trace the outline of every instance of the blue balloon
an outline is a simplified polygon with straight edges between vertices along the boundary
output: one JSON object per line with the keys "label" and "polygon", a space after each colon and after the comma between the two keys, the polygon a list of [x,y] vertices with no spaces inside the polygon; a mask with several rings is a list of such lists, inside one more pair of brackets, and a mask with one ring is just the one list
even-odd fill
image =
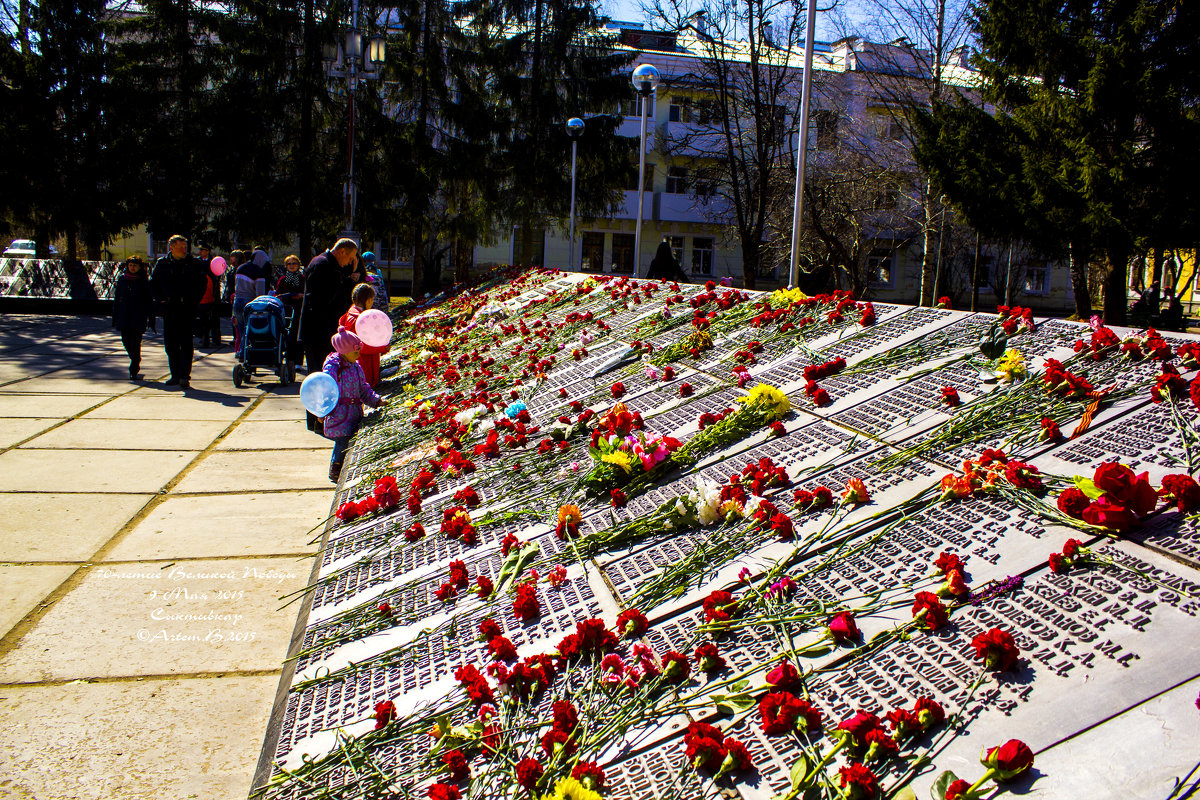
{"label": "blue balloon", "polygon": [[300,389],[300,396],[303,406],[311,413],[319,417],[327,416],[336,406],[339,398],[339,389],[336,381],[333,377],[322,371],[310,374],[304,380]]}

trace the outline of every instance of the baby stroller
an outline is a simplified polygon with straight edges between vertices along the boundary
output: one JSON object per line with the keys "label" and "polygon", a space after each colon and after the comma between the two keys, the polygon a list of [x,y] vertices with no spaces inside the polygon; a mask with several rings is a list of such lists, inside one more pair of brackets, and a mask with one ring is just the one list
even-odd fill
{"label": "baby stroller", "polygon": [[241,341],[241,347],[236,355],[237,361],[233,368],[233,383],[239,388],[254,375],[256,368],[270,369],[279,377],[282,385],[288,386],[295,381],[295,366],[287,356],[287,331],[291,321],[291,310],[286,308],[282,301],[274,297],[265,295],[255,298],[244,307],[245,328]]}

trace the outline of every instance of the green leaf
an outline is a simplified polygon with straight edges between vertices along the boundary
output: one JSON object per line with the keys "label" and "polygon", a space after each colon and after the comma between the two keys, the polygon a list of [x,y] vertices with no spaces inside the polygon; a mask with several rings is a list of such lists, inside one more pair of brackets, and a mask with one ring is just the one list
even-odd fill
{"label": "green leaf", "polygon": [[749,693],[740,692],[735,694],[713,694],[711,697],[718,711],[722,713],[731,714],[749,710],[755,707],[756,704],[753,698]]}
{"label": "green leaf", "polygon": [[825,644],[816,644],[806,648],[798,654],[813,658],[826,655],[833,651],[833,646],[827,643]]}
{"label": "green leaf", "polygon": [[807,756],[802,753],[794,763],[790,771],[790,777],[792,784],[793,790],[803,787],[807,783],[806,779],[809,772],[809,765]]}
{"label": "green leaf", "polygon": [[1099,498],[1104,492],[1096,486],[1096,485],[1091,479],[1080,476],[1075,476],[1073,480],[1077,488],[1085,494],[1088,498],[1093,500]]}
{"label": "green leaf", "polygon": [[897,794],[892,795],[892,800],[917,800],[915,792],[911,786],[906,786],[896,793]]}
{"label": "green leaf", "polygon": [[951,771],[947,770],[940,774],[931,787],[931,797],[935,800],[944,800],[947,790],[951,783],[959,779],[957,775]]}

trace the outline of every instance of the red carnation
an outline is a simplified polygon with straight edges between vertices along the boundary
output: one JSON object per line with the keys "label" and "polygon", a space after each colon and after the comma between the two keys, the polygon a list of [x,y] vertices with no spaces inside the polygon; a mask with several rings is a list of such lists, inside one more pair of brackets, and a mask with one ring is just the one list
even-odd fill
{"label": "red carnation", "polygon": [[1057,506],[1060,511],[1067,516],[1077,519],[1082,519],[1085,511],[1090,504],[1089,498],[1080,489],[1072,487],[1065,490],[1058,496]]}
{"label": "red carnation", "polygon": [[491,579],[481,574],[476,577],[477,590],[478,596],[482,599],[488,599],[492,594],[494,590],[494,585]]}
{"label": "red carnation", "polygon": [[552,703],[553,729],[569,733],[575,730],[578,724],[578,713],[574,706],[568,701],[555,701]]}
{"label": "red carnation", "polygon": [[490,640],[498,636],[502,636],[503,632],[500,626],[491,618],[486,618],[480,623],[479,628],[481,636],[484,640]]}
{"label": "red carnation", "polygon": [[920,616],[921,622],[930,630],[936,630],[944,626],[948,621],[948,612],[937,595],[929,592],[918,592],[914,599],[913,611],[914,617]]}
{"label": "red carnation", "polygon": [[662,674],[664,679],[670,682],[683,682],[688,678],[690,671],[690,663],[687,656],[672,649],[664,655],[662,661]]}
{"label": "red carnation", "polygon": [[952,571],[958,571],[962,572],[965,568],[964,561],[956,554],[949,551],[943,551],[934,562],[934,566],[946,576]]}
{"label": "red carnation", "polygon": [[648,621],[645,615],[639,609],[629,609],[620,613],[617,619],[616,628],[617,631],[631,638],[639,636],[648,629]]}
{"label": "red carnation", "polygon": [[864,743],[869,732],[882,729],[882,722],[876,715],[860,711],[844,720],[837,726],[837,730],[844,731],[853,739],[856,744]]}
{"label": "red carnation", "polygon": [[496,636],[489,641],[488,646],[489,653],[495,658],[505,661],[513,661],[518,657],[516,649],[512,642],[507,637],[501,636]]}
{"label": "red carnation", "polygon": [[879,790],[877,778],[871,770],[861,763],[851,763],[839,769],[839,785],[843,788],[842,796],[847,800],[872,800],[878,796]]}
{"label": "red carnation", "polygon": [[988,669],[1002,672],[1009,671],[1015,668],[1019,659],[1020,652],[1011,633],[999,628],[993,628],[988,631],[974,637],[971,644],[979,658],[983,659]]}
{"label": "red carnation", "polygon": [[532,794],[536,791],[538,782],[539,782],[544,772],[543,768],[537,760],[532,758],[527,757],[518,762],[516,769],[516,775],[517,783]]}
{"label": "red carnation", "polygon": [[1164,476],[1162,480],[1162,486],[1158,493],[1164,499],[1176,501],[1178,509],[1183,514],[1200,508],[1200,485],[1188,474],[1172,474]]}
{"label": "red carnation", "polygon": [[375,705],[375,730],[379,730],[398,717],[393,701],[381,701]]}
{"label": "red carnation", "polygon": [[740,740],[731,737],[724,739],[724,746],[726,750],[726,756],[721,766],[721,771],[734,770],[748,770],[753,768],[753,759],[747,747]]}
{"label": "red carnation", "polygon": [[524,583],[517,587],[516,598],[513,604],[513,610],[517,617],[524,621],[532,620],[540,615],[541,611],[535,587],[530,583]]}
{"label": "red carnation", "polygon": [[679,393],[681,397],[690,397],[694,392],[694,387],[690,383],[684,382],[679,387]]}
{"label": "red carnation", "polygon": [[625,506],[628,499],[624,492],[620,489],[612,489],[610,493],[610,498],[612,506],[617,508],[621,508]]}
{"label": "red carnation", "polygon": [[428,787],[427,794],[429,800],[461,800],[461,794],[458,788],[452,784],[440,783],[435,783]]}
{"label": "red carnation", "polygon": [[556,751],[560,751],[566,756],[572,755],[575,751],[577,746],[571,735],[571,732],[558,729],[552,729],[542,736],[541,743],[542,748],[547,757],[553,758]]}
{"label": "red carnation", "polygon": [[723,590],[717,590],[710,593],[705,599],[703,605],[706,623],[730,621],[737,610],[737,605],[731,593]]}
{"label": "red carnation", "polygon": [[603,787],[605,779],[605,774],[596,762],[580,762],[572,769],[571,777],[577,780],[587,788],[593,791],[597,791]]}
{"label": "red carnation", "polygon": [[726,664],[725,660],[721,655],[717,646],[712,643],[707,643],[697,647],[694,655],[700,669],[707,672],[714,671],[719,671],[725,668]]}
{"label": "red carnation", "polygon": [[953,408],[958,406],[962,403],[957,390],[953,387],[946,386],[941,388],[941,401],[948,406]]}
{"label": "red carnation", "polygon": [[945,712],[942,706],[930,697],[921,697],[916,701],[914,709],[923,728],[928,729],[945,722]]}
{"label": "red carnation", "polygon": [[450,774],[451,779],[455,781],[462,781],[470,778],[470,769],[467,761],[462,751],[456,749],[448,752],[443,755],[442,759]]}
{"label": "red carnation", "polygon": [[626,393],[626,388],[624,384],[618,381],[612,384],[610,388],[610,393],[613,398],[618,399]]}
{"label": "red carnation", "polygon": [[704,723],[694,722],[689,724],[687,732],[684,737],[685,753],[689,761],[697,769],[704,768],[715,770],[719,768],[724,760],[726,755],[721,731],[714,726]]}

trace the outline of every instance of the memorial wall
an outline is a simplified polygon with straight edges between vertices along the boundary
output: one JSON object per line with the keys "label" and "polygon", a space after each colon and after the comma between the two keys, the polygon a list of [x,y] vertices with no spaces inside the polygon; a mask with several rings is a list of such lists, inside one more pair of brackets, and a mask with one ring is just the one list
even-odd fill
{"label": "memorial wall", "polygon": [[818,297],[535,271],[510,274],[398,320],[381,390],[392,403],[368,417],[352,448],[311,587],[294,598],[301,628],[267,743],[260,783],[269,798],[942,798],[1187,797],[1200,782],[1200,510],[1199,341],[1192,337],[1035,318],[1019,307],[981,314],[857,302],[839,294]]}

